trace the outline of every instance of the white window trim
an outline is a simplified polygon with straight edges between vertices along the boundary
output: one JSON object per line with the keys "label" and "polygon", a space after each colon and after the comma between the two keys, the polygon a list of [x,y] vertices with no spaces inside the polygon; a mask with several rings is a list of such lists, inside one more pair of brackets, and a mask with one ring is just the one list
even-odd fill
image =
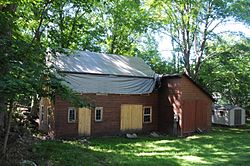
{"label": "white window trim", "polygon": [[[95,121],[97,122],[101,122],[103,119],[103,107],[95,107]],[[96,112],[97,110],[101,110],[101,119],[98,119],[97,121],[96,116]]]}
{"label": "white window trim", "polygon": [[[74,107],[69,107],[68,110],[68,123],[75,123],[76,121],[76,108]],[[69,119],[70,111],[71,110],[73,109],[75,113],[75,119],[70,121]]]}
{"label": "white window trim", "polygon": [[[144,106],[143,109],[143,123],[152,123],[152,106]],[[145,122],[144,120],[144,116],[146,115],[150,115],[150,121],[149,122]],[[150,108],[150,114],[145,114],[144,113],[145,108]]]}

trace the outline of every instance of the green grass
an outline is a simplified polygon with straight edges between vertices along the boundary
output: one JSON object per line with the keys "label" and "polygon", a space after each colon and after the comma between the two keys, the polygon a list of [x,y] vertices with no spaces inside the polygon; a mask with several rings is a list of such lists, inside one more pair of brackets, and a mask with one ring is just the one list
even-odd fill
{"label": "green grass", "polygon": [[34,158],[39,165],[46,165],[48,162],[53,165],[122,165],[126,165],[130,166],[137,165],[149,166],[154,165],[216,165],[250,165],[250,125],[240,128],[214,127],[210,133],[191,136],[186,138],[173,138],[169,137],[153,138],[144,136],[137,139],[128,139],[120,137],[106,138],[96,138],[90,139],[90,144],[87,146],[77,141],[44,141],[37,143],[33,146]]}

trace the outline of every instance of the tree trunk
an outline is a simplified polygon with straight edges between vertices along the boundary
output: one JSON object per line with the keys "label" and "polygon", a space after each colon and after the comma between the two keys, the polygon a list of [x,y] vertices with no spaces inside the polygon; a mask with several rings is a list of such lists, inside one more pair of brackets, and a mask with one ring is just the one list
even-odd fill
{"label": "tree trunk", "polygon": [[5,157],[5,155],[6,153],[8,140],[10,131],[12,117],[12,113],[14,108],[13,104],[13,100],[12,102],[11,100],[9,108],[9,113],[7,117],[8,119],[7,127],[5,133],[4,143],[2,153]]}
{"label": "tree trunk", "polygon": [[184,60],[184,64],[185,72],[187,75],[191,76],[190,63],[190,53],[185,51],[184,52],[184,57],[183,55]]}
{"label": "tree trunk", "polygon": [[[7,59],[11,56],[12,44],[12,31],[14,24],[13,25],[14,19],[14,15],[16,11],[17,7],[17,3],[12,3],[8,4],[5,5],[1,4],[0,5],[0,12],[2,13],[1,18],[0,36],[0,42],[1,40],[0,48],[0,52],[1,56],[3,56],[0,62],[0,78],[6,77],[4,76],[9,73],[9,64],[5,64],[5,59]],[[7,109],[5,102],[7,101],[7,98],[5,98],[1,97],[0,101],[0,105],[3,107],[4,113],[4,121],[7,121],[7,124],[4,123],[5,135],[3,148],[2,152],[5,156],[10,129],[10,127],[11,119],[13,107],[13,102],[10,102],[9,109],[9,114],[8,116],[6,111]],[[2,95],[4,94],[0,94],[0,96]]]}
{"label": "tree trunk", "polygon": [[4,97],[0,95],[0,132],[3,131],[5,122],[5,112],[6,108],[4,102]]}
{"label": "tree trunk", "polygon": [[39,101],[37,97],[37,95],[34,95],[32,100],[31,109],[31,116],[33,117],[38,116],[38,109]]}

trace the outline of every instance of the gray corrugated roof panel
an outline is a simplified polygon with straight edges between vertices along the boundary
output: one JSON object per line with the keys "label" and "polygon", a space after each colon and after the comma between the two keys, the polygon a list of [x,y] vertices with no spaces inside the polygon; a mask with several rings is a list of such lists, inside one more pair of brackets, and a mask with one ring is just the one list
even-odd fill
{"label": "gray corrugated roof panel", "polygon": [[154,77],[155,73],[141,58],[116,55],[112,54],[97,53],[85,51],[75,51],[74,53],[69,55],[61,54],[58,53],[57,56],[55,65],[56,67],[59,71],[72,72],[80,73],[101,74],[115,75],[128,76],[151,77]]}
{"label": "gray corrugated roof panel", "polygon": [[242,108],[235,105],[229,104],[225,104],[223,105],[217,105],[216,104],[215,109],[220,110],[231,110],[237,108]]}
{"label": "gray corrugated roof panel", "polygon": [[70,53],[69,55],[57,53],[56,59],[52,60],[58,72],[64,73],[64,79],[66,84],[75,91],[81,93],[98,93],[121,94],[147,94],[152,92],[155,86],[157,75],[141,58],[135,57],[131,57],[109,54],[89,52],[87,51],[75,51],[74,53]]}

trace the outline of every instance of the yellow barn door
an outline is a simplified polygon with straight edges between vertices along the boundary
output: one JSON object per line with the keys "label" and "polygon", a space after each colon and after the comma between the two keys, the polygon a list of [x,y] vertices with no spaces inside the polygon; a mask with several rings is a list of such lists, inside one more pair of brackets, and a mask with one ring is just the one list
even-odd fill
{"label": "yellow barn door", "polygon": [[91,110],[87,108],[79,108],[79,114],[78,118],[79,116],[78,125],[78,134],[81,136],[89,136],[91,133]]}
{"label": "yellow barn door", "polygon": [[125,105],[121,105],[121,129],[122,131],[127,130],[135,130],[142,129],[142,105],[133,105],[123,104]]}

